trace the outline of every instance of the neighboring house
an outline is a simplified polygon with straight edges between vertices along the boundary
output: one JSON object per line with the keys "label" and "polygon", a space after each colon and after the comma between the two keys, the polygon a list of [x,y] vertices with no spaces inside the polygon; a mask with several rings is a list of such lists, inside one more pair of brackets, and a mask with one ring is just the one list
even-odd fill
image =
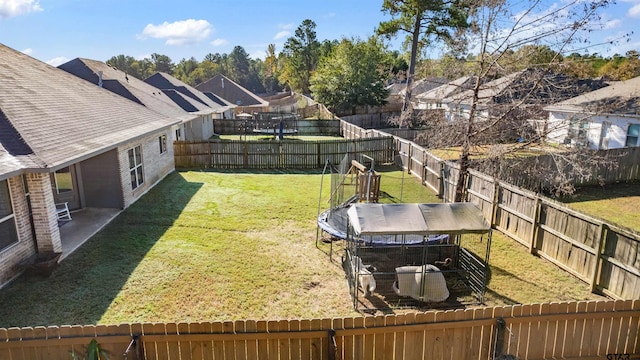
{"label": "neighboring house", "polygon": [[[489,119],[491,106],[495,104],[495,99],[518,79],[525,71],[519,71],[486,83],[481,86],[478,92],[478,99],[476,103],[475,114],[476,121],[483,121]],[[470,89],[442,99],[442,105],[445,109],[445,119],[449,122],[456,121],[462,119],[469,119],[473,102],[473,96],[474,92]]]}
{"label": "neighboring house", "polygon": [[[212,112],[212,119],[226,119],[233,118],[233,114],[235,106],[226,101],[214,96],[208,95],[166,73],[159,72],[144,80],[144,82],[162,90],[176,102],[182,104],[181,99],[187,99],[194,102],[199,110],[205,109]],[[211,123],[211,131],[213,131],[213,126]]]}
{"label": "neighboring house", "polygon": [[474,82],[475,77],[466,76],[455,80],[447,82],[447,83],[417,95],[412,100],[413,108],[417,110],[446,110],[445,108],[446,104],[442,104],[444,100],[464,91],[470,89]]}
{"label": "neighboring house", "polygon": [[[598,80],[573,78],[566,75],[543,69],[530,68],[481,84],[477,95],[475,121],[477,122],[504,117],[505,120],[532,121],[544,119],[549,115],[542,109],[551,103],[568,99],[581,94],[601,88],[607,85],[604,81]],[[473,103],[474,91],[471,89],[443,99],[443,104],[446,108],[445,116],[447,121],[455,121],[459,119],[469,119]]]}
{"label": "neighboring house", "polygon": [[[411,95],[413,101],[413,98],[419,95],[436,88],[448,83],[450,81],[446,78],[442,77],[432,77],[416,80],[418,81],[413,82]],[[401,101],[406,97],[406,83],[398,92],[398,95]]]}
{"label": "neighboring house", "polygon": [[100,208],[125,209],[174,169],[173,148],[167,144],[171,136],[171,128],[180,122],[162,115],[59,69],[48,65],[7,47],[0,45],[0,152],[0,286],[19,274],[19,263],[39,252],[61,252],[65,241],[60,234],[56,203],[67,203],[70,209]]}
{"label": "neighboring house", "polygon": [[88,59],[77,58],[57,67],[101,87],[146,107],[164,116],[181,120],[172,131],[173,136],[171,140],[185,140],[189,141],[208,139],[214,134],[212,116],[217,111],[190,98],[172,90],[166,93],[132,76],[129,76],[124,72],[102,62]]}
{"label": "neighboring house", "polygon": [[[401,112],[406,96],[406,81],[399,83],[394,83],[385,87],[389,92],[386,100],[389,106]],[[432,78],[426,78],[415,81],[412,85],[412,99],[416,96],[430,90],[445,84],[448,80],[445,78],[434,77]],[[412,105],[414,104],[413,100],[411,101]]]}
{"label": "neighboring house", "polygon": [[205,93],[211,93],[230,102],[238,107],[236,111],[248,113],[268,111],[269,103],[253,93],[222,74],[218,74],[208,80],[200,84],[196,85],[196,89]]}
{"label": "neighboring house", "polygon": [[613,83],[607,87],[591,92],[545,107],[549,114],[547,126],[547,140],[551,142],[579,146],[586,146],[592,149],[609,149],[640,146],[640,76],[632,79]]}

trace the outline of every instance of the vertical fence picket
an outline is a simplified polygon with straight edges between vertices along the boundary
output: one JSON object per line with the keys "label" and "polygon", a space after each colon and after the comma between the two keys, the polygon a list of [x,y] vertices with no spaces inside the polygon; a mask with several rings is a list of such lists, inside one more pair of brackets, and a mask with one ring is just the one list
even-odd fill
{"label": "vertical fence picket", "polygon": [[[344,335],[342,338],[342,342],[343,344],[341,354],[343,360],[354,360],[354,350],[355,348],[353,335]],[[344,329],[354,329],[354,318],[345,318],[343,322],[344,326]]]}
{"label": "vertical fence picket", "polygon": [[[301,355],[300,360],[310,360],[313,352],[311,348],[311,343],[310,339],[305,337],[300,340],[300,351]],[[309,331],[311,328],[311,320],[302,319],[298,324],[300,331]]]}
{"label": "vertical fence picket", "polygon": [[[279,353],[280,359],[290,359],[291,352],[290,343],[290,339],[284,336],[278,339],[279,347]],[[286,320],[279,320],[277,326],[278,324],[278,331],[284,332],[289,331],[289,322]]]}
{"label": "vertical fence picket", "polygon": [[[279,356],[279,343],[277,338],[271,338],[268,343],[268,359],[281,359]],[[268,332],[275,332],[279,331],[279,326],[278,321],[272,320],[267,322],[267,326]]]}
{"label": "vertical fence picket", "polygon": [[[257,340],[247,340],[246,345],[246,360],[257,360],[259,352],[258,351],[258,344]],[[246,320],[245,323],[245,333],[257,333],[257,322],[254,320]]]}
{"label": "vertical fence picket", "polygon": [[[256,358],[260,358],[265,357],[265,354],[269,354],[269,347],[268,340],[262,338],[257,340],[257,349],[258,357]],[[267,333],[268,331],[268,325],[267,321],[257,321],[256,326],[256,331],[260,333]]]}
{"label": "vertical fence picket", "polygon": [[[224,359],[235,359],[236,349],[236,340],[223,340],[224,355]],[[234,323],[231,321],[226,321],[222,323],[222,333],[227,334],[234,334]]]}
{"label": "vertical fence picket", "polygon": [[[384,360],[385,346],[387,346],[385,339],[385,333],[376,333],[373,340],[374,346],[374,355],[373,359],[377,359]],[[373,326],[377,328],[384,327],[385,323],[385,316],[379,315],[374,318],[374,322]]]}
{"label": "vertical fence picket", "polygon": [[[213,357],[211,349],[211,341],[203,340],[193,341],[190,344],[190,352],[192,360],[211,360]],[[210,333],[211,329],[209,323],[197,322],[199,323],[190,323],[188,328],[189,334],[203,334]]]}
{"label": "vertical fence picket", "polygon": [[[180,360],[192,360],[191,353],[191,345],[190,341],[186,340],[182,340],[177,343],[177,347],[180,355]],[[177,324],[176,328],[176,332],[174,334],[184,335],[188,335],[190,333],[189,328],[189,324],[182,322]]]}
{"label": "vertical fence picket", "polygon": [[[364,334],[353,335],[353,359],[364,359]],[[364,328],[364,317],[358,317],[354,319],[354,328]]]}

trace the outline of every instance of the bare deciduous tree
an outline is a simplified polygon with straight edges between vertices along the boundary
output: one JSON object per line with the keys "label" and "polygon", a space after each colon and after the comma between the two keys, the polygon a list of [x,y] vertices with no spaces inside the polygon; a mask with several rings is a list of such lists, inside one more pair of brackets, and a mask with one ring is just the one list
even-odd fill
{"label": "bare deciduous tree", "polygon": [[[575,0],[553,3],[535,0],[515,3],[498,0],[478,0],[474,5],[470,20],[472,27],[463,43],[472,45],[467,50],[472,56],[461,54],[459,58],[473,58],[470,64],[475,81],[471,89],[451,97],[445,105],[447,115],[445,120],[429,123],[426,141],[430,148],[457,147],[460,155],[457,161],[462,171],[456,187],[456,201],[461,201],[464,193],[464,180],[470,166],[500,178],[516,171],[525,176],[537,176],[539,186],[560,194],[569,193],[573,190],[571,185],[573,178],[586,176],[594,166],[612,165],[610,160],[600,159],[581,147],[565,148],[556,147],[546,153],[549,160],[535,162],[530,155],[519,156],[529,149],[544,151],[543,141],[549,129],[536,126],[548,116],[543,107],[604,86],[602,82],[572,79],[553,71],[560,62],[562,54],[574,52],[576,44],[583,48],[587,40],[584,35],[599,26],[599,11],[608,5],[608,0],[589,1]],[[541,56],[529,61],[542,62],[538,67],[504,76],[518,66],[512,62],[522,58],[514,55],[523,50],[545,50]]]}

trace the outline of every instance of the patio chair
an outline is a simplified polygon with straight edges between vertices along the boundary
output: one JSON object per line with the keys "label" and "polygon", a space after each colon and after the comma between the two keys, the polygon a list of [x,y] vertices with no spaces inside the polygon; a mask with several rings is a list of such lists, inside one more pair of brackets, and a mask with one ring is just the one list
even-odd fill
{"label": "patio chair", "polygon": [[55,203],[57,218],[58,216],[58,220],[72,220],[68,206],[68,202],[64,202],[62,203]]}

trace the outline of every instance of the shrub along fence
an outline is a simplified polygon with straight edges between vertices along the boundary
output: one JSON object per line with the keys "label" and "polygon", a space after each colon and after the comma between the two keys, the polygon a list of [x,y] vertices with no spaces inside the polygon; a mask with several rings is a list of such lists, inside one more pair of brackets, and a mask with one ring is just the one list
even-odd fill
{"label": "shrub along fence", "polygon": [[363,154],[370,156],[378,163],[388,163],[393,161],[394,151],[394,137],[380,137],[369,139],[319,141],[292,141],[288,140],[278,141],[221,141],[217,140],[190,142],[174,142],[174,149],[175,167],[180,168],[215,168],[226,169],[243,168],[266,169],[304,168],[310,169],[322,168],[327,159],[335,164],[339,163],[346,153]]}
{"label": "shrub along fence", "polygon": [[[598,291],[615,298],[624,299],[640,299],[640,234],[577,212],[549,198],[495,179],[477,171],[471,170],[465,180],[466,200],[477,204],[491,223],[492,227],[528,247],[531,253],[542,256],[590,285],[593,291]],[[460,172],[457,163],[441,160],[416,143],[395,137],[395,149],[403,167],[448,202],[454,201],[456,186]],[[611,151],[615,158],[624,153],[625,157],[621,159],[621,169],[607,174],[594,173],[594,179],[600,176],[612,181],[638,179],[638,160],[640,148]],[[376,130],[366,130],[345,122],[341,124],[345,138],[374,138],[378,136],[389,137],[387,133]]]}
{"label": "shrub along fence", "polygon": [[112,359],[156,359],[179,360],[206,359],[226,360],[241,359],[320,359],[324,360],[339,359],[470,359],[489,360],[501,355],[510,354],[522,360],[559,358],[568,359],[609,359],[617,353],[615,359],[633,359],[640,355],[640,300],[630,301],[600,301],[540,304],[464,309],[395,315],[329,319],[252,321],[248,320],[222,322],[125,324],[109,326],[61,326],[0,329],[0,358],[15,360],[46,359],[70,359],[69,350],[82,355],[91,340],[95,338]]}

